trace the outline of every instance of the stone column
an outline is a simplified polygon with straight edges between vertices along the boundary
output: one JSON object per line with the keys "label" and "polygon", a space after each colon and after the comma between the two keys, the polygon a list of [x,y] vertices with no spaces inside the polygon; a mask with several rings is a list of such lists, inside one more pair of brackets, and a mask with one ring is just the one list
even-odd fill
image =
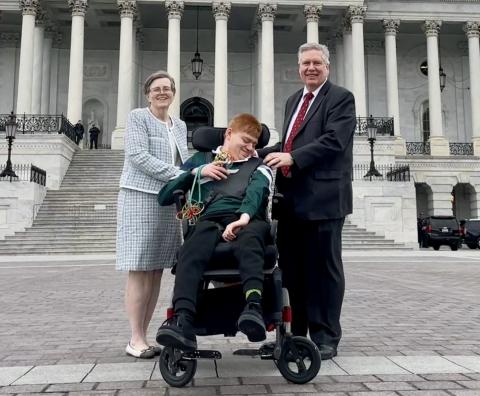
{"label": "stone column", "polygon": [[32,114],[41,114],[42,75],[43,61],[43,47],[46,15],[39,5],[36,14],[34,33],[33,59],[32,90],[32,99],[31,110]]}
{"label": "stone column", "polygon": [[441,96],[439,70],[438,34],[441,26],[441,21],[428,20],[424,23],[423,28],[427,38],[427,51],[428,73],[429,108],[430,134],[431,155],[442,156],[449,156],[449,146],[448,141],[443,137]]}
{"label": "stone column", "polygon": [[50,114],[49,104],[50,102],[50,88],[51,58],[51,54],[54,32],[52,26],[47,26],[45,32],[43,47],[42,79],[41,104],[40,110],[41,114]]}
{"label": "stone column", "polygon": [[353,84],[353,63],[352,58],[353,54],[352,45],[352,27],[349,18],[346,17],[344,20],[343,31],[344,60],[344,85],[347,89],[352,90]]}
{"label": "stone column", "polygon": [[67,0],[72,12],[71,39],[70,49],[69,80],[67,106],[67,118],[74,124],[82,118],[83,83],[83,68],[84,46],[84,19],[88,4],[88,0]]}
{"label": "stone column", "polygon": [[55,32],[53,39],[51,56],[50,85],[50,91],[51,93],[49,103],[49,109],[54,115],[63,112],[64,107],[66,110],[66,105],[67,104],[63,103],[58,107],[58,98],[59,68],[59,54],[64,38],[61,32]]}
{"label": "stone column", "polygon": [[168,14],[168,46],[167,69],[168,73],[174,78],[177,89],[174,100],[170,107],[170,114],[178,117],[180,114],[180,98],[181,90],[180,71],[181,67],[180,58],[180,23],[184,9],[184,2],[179,0],[166,0],[165,4]]}
{"label": "stone column", "polygon": [[132,109],[139,107],[139,74],[140,50],[140,40],[142,35],[139,22],[134,21],[132,37],[132,72],[131,95],[132,99],[130,104]]}
{"label": "stone column", "polygon": [[397,55],[396,48],[396,37],[400,22],[399,20],[388,19],[390,20],[383,20],[383,25],[385,32],[385,48],[386,70],[387,106],[387,114],[389,117],[393,117],[394,122],[395,146],[395,155],[406,155],[406,147],[405,140],[401,137],[400,124],[399,102],[398,87]]}
{"label": "stone column", "polygon": [[123,141],[126,119],[131,107],[132,68],[133,30],[133,19],[136,9],[136,0],[117,0],[121,20],[120,37],[119,64],[119,69],[117,101],[117,108],[116,127],[112,134],[112,149],[123,149]]}
{"label": "stone column", "polygon": [[345,62],[344,51],[343,36],[342,32],[338,32],[335,36],[336,63],[335,65],[337,85],[345,86]]}
{"label": "stone column", "polygon": [[356,113],[358,117],[367,117],[365,72],[364,55],[364,44],[363,25],[366,12],[366,7],[362,6],[349,6],[348,13],[352,28],[352,53],[353,67],[352,90],[355,97]]}
{"label": "stone column", "polygon": [[464,30],[468,38],[469,58],[470,90],[471,100],[472,134],[472,139],[474,150],[474,155],[479,156],[480,154],[480,77],[479,73],[480,69],[480,49],[479,45],[480,23],[475,21],[470,21],[464,24]]}
{"label": "stone column", "polygon": [[215,71],[214,94],[214,127],[226,127],[228,124],[228,60],[227,27],[228,19],[230,14],[231,6],[230,2],[216,1],[212,4],[213,14],[216,22],[215,41]]}
{"label": "stone column", "polygon": [[262,92],[261,103],[261,122],[265,123],[271,131],[271,135],[269,144],[273,144],[279,141],[279,136],[275,129],[275,101],[274,84],[275,80],[274,75],[274,37],[273,22],[277,8],[277,4],[267,3],[263,3],[259,5],[258,13],[262,23],[262,28],[261,75]]}
{"label": "stone column", "polygon": [[0,47],[2,50],[4,57],[4,61],[2,61],[5,69],[3,76],[2,87],[2,91],[5,108],[5,110],[15,110],[16,96],[17,89],[16,89],[18,65],[18,44],[20,40],[20,33],[2,32],[0,34]]}
{"label": "stone column", "polygon": [[321,5],[304,5],[304,14],[306,19],[307,25],[307,43],[319,43],[318,24],[322,7]]}
{"label": "stone column", "polygon": [[17,115],[24,113],[31,114],[33,64],[33,48],[34,38],[35,18],[38,1],[36,0],[20,0],[20,6],[22,10],[22,23],[21,44],[19,65],[17,102],[16,111]]}
{"label": "stone column", "polygon": [[261,26],[260,22],[257,27],[256,34],[256,52],[255,56],[256,64],[256,84],[257,82],[256,91],[256,115],[259,120],[262,113],[261,111],[262,93],[262,51]]}

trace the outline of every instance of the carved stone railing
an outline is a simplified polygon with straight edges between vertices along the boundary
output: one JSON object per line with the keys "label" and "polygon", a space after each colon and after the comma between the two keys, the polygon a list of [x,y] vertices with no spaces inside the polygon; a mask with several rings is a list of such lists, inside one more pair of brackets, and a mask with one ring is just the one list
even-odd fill
{"label": "carved stone railing", "polygon": [[[75,143],[75,134],[73,125],[69,122],[67,118],[62,115],[43,115],[19,114],[16,119],[17,123],[17,134],[52,134],[56,133],[63,134]],[[0,132],[5,131],[5,124],[8,120],[10,114],[0,114]]]}
{"label": "carved stone railing", "polygon": [[385,181],[400,182],[410,181],[410,169],[409,165],[405,164],[376,164],[375,169],[379,172],[380,176],[372,176],[364,177],[369,172],[370,168],[370,163],[358,163],[353,165],[352,181],[358,180],[369,181],[381,180]]}
{"label": "carved stone railing", "polygon": [[430,143],[428,142],[406,142],[406,149],[407,155],[430,155],[431,151],[430,150]]}
{"label": "carved stone railing", "polygon": [[473,144],[471,143],[449,143],[449,147],[450,155],[463,155],[470,156],[474,155],[473,148]]}
{"label": "carved stone railing", "polygon": [[[27,181],[39,184],[40,185],[45,186],[46,182],[46,171],[33,165],[29,164],[13,164],[12,169],[18,177],[6,177],[0,178],[0,181]],[[0,167],[0,174],[6,166],[3,163]]]}
{"label": "carved stone railing", "polygon": [[394,136],[394,123],[393,118],[389,117],[357,117],[357,123],[355,132],[355,136],[368,136],[368,128],[371,124],[377,128],[377,136]]}

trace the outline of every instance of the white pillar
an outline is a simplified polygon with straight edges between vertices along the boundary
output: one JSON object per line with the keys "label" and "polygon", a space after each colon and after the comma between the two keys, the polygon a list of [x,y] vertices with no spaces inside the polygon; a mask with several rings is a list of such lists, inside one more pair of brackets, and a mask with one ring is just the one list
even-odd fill
{"label": "white pillar", "polygon": [[174,78],[177,89],[176,94],[173,102],[170,107],[169,114],[179,117],[180,113],[180,99],[181,89],[180,72],[181,68],[180,57],[180,23],[184,9],[184,2],[179,0],[165,0],[165,6],[168,12],[168,46],[167,69],[168,73]]}
{"label": "white pillar", "polygon": [[72,11],[71,39],[70,50],[69,77],[67,108],[67,117],[71,123],[75,123],[82,118],[83,83],[83,68],[84,46],[84,19],[88,4],[86,0],[67,0]]}
{"label": "white pillar", "polygon": [[352,53],[353,67],[352,90],[355,97],[355,104],[357,117],[367,117],[366,94],[365,71],[364,48],[364,44],[363,25],[366,12],[366,7],[362,6],[349,6],[348,13],[352,28]]}
{"label": "white pillar", "polygon": [[34,34],[33,60],[32,83],[32,99],[31,110],[32,114],[41,114],[42,75],[43,67],[43,47],[45,26],[44,28],[45,20],[45,12],[39,7],[37,11],[35,23]]}
{"label": "white pillar", "polygon": [[126,120],[128,114],[131,109],[132,97],[132,66],[133,58],[132,54],[133,48],[133,18],[136,11],[136,0],[117,0],[121,19],[120,36],[119,65],[117,99],[117,104],[116,125],[115,129],[112,133],[111,149],[122,149],[124,146],[124,136]]}
{"label": "white pillar", "polygon": [[352,58],[353,54],[352,45],[352,27],[349,18],[344,18],[343,34],[344,56],[344,85],[348,90],[352,90],[353,84],[353,65]]}
{"label": "white pillar", "polygon": [[34,34],[36,9],[38,4],[38,0],[24,0],[19,3],[22,9],[22,26],[21,43],[19,67],[18,82],[18,88],[16,112],[18,114],[31,114],[32,88],[33,58],[33,52]]}
{"label": "white pillar", "polygon": [[321,5],[304,5],[304,14],[306,19],[307,25],[307,43],[319,43],[318,24],[322,7]]}
{"label": "white pillar", "polygon": [[261,113],[262,91],[262,40],[261,25],[260,23],[256,32],[256,74],[257,78],[256,97],[256,105],[257,103],[256,109],[257,113],[256,114],[258,119],[260,119],[262,112]]}
{"label": "white pillar", "polygon": [[140,53],[139,46],[140,28],[136,24],[134,20],[132,36],[132,68],[131,91],[131,97],[132,99],[130,104],[132,109],[139,107],[138,106],[138,94],[139,90],[138,89],[139,80],[138,78],[139,68],[138,66]]}
{"label": "white pillar", "polygon": [[273,22],[277,8],[277,4],[263,3],[259,5],[258,13],[262,23],[262,27],[261,78],[262,87],[261,108],[261,122],[265,123],[271,131],[271,135],[269,144],[273,144],[279,141],[279,137],[275,129],[275,99],[274,84],[275,80],[274,75],[274,37]]}
{"label": "white pillar", "polygon": [[428,73],[429,108],[430,134],[431,155],[449,155],[449,147],[448,142],[443,135],[442,115],[441,94],[440,86],[439,65],[438,35],[441,25],[441,21],[427,20],[423,26],[427,39],[427,51]]}
{"label": "white pillar", "polygon": [[480,77],[479,73],[480,69],[480,48],[479,43],[480,27],[480,23],[475,21],[469,21],[464,26],[464,30],[466,33],[468,38],[469,58],[470,90],[471,99],[472,135],[472,140],[474,147],[474,155],[479,156],[480,154]]}
{"label": "white pillar", "polygon": [[231,7],[230,2],[214,2],[212,5],[213,12],[216,23],[215,38],[215,65],[214,98],[214,127],[226,127],[228,124],[228,47],[227,38],[228,30],[227,25]]}
{"label": "white pillar", "polygon": [[341,86],[345,86],[345,60],[344,51],[343,36],[342,32],[338,32],[335,37],[336,39],[335,43],[336,57],[335,61],[336,79],[336,83]]}
{"label": "white pillar", "polygon": [[50,28],[46,28],[43,46],[42,71],[42,82],[41,101],[41,105],[40,110],[41,114],[50,114],[49,108],[50,96],[50,84],[51,54],[53,38],[53,32]]}
{"label": "white pillar", "polygon": [[54,35],[53,39],[51,57],[50,84],[50,90],[49,111],[53,114],[57,114],[66,112],[66,103],[62,103],[60,107],[58,104],[58,95],[59,75],[58,71],[60,67],[60,55],[59,57],[60,48],[64,39],[62,33],[56,32]]}

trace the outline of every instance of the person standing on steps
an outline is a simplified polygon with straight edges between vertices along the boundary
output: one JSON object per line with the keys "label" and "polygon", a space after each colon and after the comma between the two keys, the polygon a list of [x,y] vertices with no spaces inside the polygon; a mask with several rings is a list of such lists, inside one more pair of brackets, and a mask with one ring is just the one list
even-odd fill
{"label": "person standing on steps", "polygon": [[90,149],[92,149],[94,145],[95,149],[99,148],[98,147],[98,137],[101,132],[99,128],[97,127],[95,123],[94,122],[89,130],[90,140]]}

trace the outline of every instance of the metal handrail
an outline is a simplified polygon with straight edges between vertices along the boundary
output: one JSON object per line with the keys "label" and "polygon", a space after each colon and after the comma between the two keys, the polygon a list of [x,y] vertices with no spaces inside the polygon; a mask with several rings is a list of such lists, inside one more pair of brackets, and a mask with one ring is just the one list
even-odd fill
{"label": "metal handrail", "polygon": [[381,175],[382,176],[365,176],[370,169],[370,163],[358,163],[354,164],[352,172],[352,181],[360,180],[367,181],[371,181],[378,180],[396,182],[406,182],[410,181],[411,177],[410,169],[409,165],[405,164],[376,164],[375,166]]}
{"label": "metal handrail", "polygon": [[392,117],[357,117],[357,122],[355,132],[355,136],[368,136],[368,128],[374,125],[377,129],[377,136],[394,136],[394,121]]}
{"label": "metal handrail", "polygon": [[[18,114],[16,119],[17,121],[17,134],[55,134],[53,133],[63,134],[75,143],[75,136],[74,127],[63,114],[59,115],[28,114]],[[8,120],[9,114],[0,114],[0,131],[5,131],[5,124]]]}
{"label": "metal handrail", "polygon": [[[12,182],[17,181],[27,181],[35,183],[44,186],[46,185],[46,171],[42,169],[31,164],[13,164],[12,168],[15,173],[18,177],[6,177],[0,178],[0,181],[8,181]],[[5,165],[0,165],[0,173],[5,167]]]}

